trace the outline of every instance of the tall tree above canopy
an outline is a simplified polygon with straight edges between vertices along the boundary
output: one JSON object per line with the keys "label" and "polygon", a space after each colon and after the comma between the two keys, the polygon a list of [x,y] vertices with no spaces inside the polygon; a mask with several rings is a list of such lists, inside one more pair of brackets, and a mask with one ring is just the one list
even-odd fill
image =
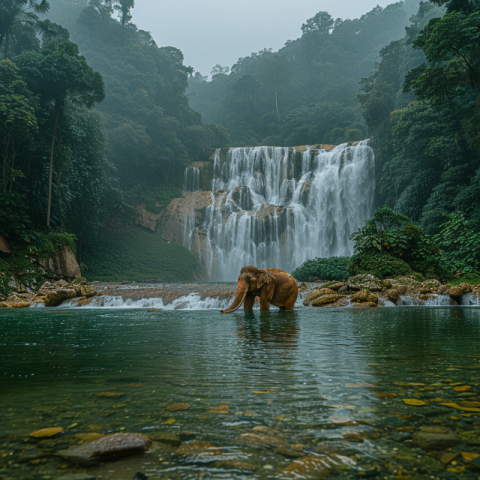
{"label": "tall tree above canopy", "polygon": [[324,34],[328,34],[333,27],[335,22],[329,13],[324,11],[319,12],[313,17],[309,19],[303,24],[301,28],[304,35],[315,33],[320,35]]}
{"label": "tall tree above canopy", "polygon": [[38,15],[48,12],[50,6],[47,0],[41,0],[39,3],[34,0],[2,0],[0,3],[0,49],[3,45],[4,51],[4,59],[7,58],[9,39],[13,38],[14,34],[14,28],[19,25],[23,25],[35,30],[40,28],[39,19]]}
{"label": "tall tree above canopy", "polygon": [[105,91],[102,76],[88,65],[84,57],[80,56],[77,45],[69,41],[56,44],[52,43],[47,46],[41,54],[30,52],[21,55],[16,60],[24,77],[28,79],[28,86],[35,93],[40,95],[42,101],[50,106],[52,114],[53,124],[50,158],[48,195],[47,218],[47,227],[50,227],[51,197],[54,154],[57,129],[62,120],[65,107],[68,103],[87,108],[92,108],[96,102],[102,102],[105,96]]}

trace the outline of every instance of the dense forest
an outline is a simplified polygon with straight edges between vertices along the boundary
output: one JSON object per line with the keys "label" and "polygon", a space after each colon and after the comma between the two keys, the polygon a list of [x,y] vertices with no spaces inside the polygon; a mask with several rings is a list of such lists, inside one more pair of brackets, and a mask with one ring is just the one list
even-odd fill
{"label": "dense forest", "polygon": [[[0,233],[8,240],[14,254],[9,265],[0,258],[3,273],[26,269],[25,256],[49,256],[53,249],[66,244],[76,251],[85,274],[92,278],[154,278],[155,272],[167,279],[189,279],[199,266],[192,252],[135,227],[135,204],[142,203],[157,214],[180,195],[184,168],[192,162],[208,160],[215,146],[334,144],[370,138],[376,156],[377,206],[387,205],[397,214],[423,229],[444,253],[443,260],[449,269],[467,272],[480,270],[480,5],[478,0],[409,0],[375,8],[358,19],[335,19],[323,11],[303,23],[301,38],[290,40],[277,53],[268,48],[240,59],[231,67],[214,66],[211,80],[184,64],[182,52],[174,47],[159,47],[149,33],[139,29],[132,21],[133,0],[7,0],[0,5],[0,146],[2,154],[0,205]],[[376,233],[389,236],[383,226]]]}
{"label": "dense forest", "polygon": [[302,37],[289,41],[277,53],[268,48],[238,60],[231,68],[218,65],[213,68],[211,81],[197,72],[190,76],[188,93],[192,107],[200,112],[203,118],[224,125],[228,130],[235,145],[296,145],[322,143],[333,144],[364,139],[368,132],[356,97],[361,78],[369,75],[373,68],[380,49],[391,41],[400,38],[404,35],[410,14],[418,9],[418,1],[397,2],[384,8],[378,6],[358,19],[335,19],[327,12],[319,12],[302,25]]}
{"label": "dense forest", "polygon": [[[140,243],[151,243],[143,232],[117,232],[132,225],[133,206],[136,201],[145,201],[145,196],[154,205],[164,206],[181,193],[180,186],[185,165],[208,155],[207,147],[227,142],[229,137],[222,127],[203,123],[199,114],[191,109],[184,94],[191,69],[183,65],[183,53],[172,47],[159,48],[148,33],[137,29],[130,21],[133,2],[65,0],[35,2],[31,0],[14,0],[1,3],[0,44],[3,60],[0,66],[2,181],[0,197],[0,221],[2,232],[12,246],[28,244],[31,252],[51,251],[54,232],[68,232],[75,235],[80,260],[84,260],[87,271],[108,276],[108,268],[98,271],[96,255],[89,261],[92,254],[101,251],[104,255],[112,249],[102,239],[102,231],[110,241],[112,230],[123,235],[134,235]],[[187,250],[174,264],[182,266],[180,276],[186,278],[197,264],[193,255]],[[168,250],[174,248],[157,238],[159,255],[173,256]],[[124,277],[140,273],[124,264]],[[172,266],[171,277],[178,277]],[[177,247],[175,257],[183,254]],[[122,257],[131,255],[128,249]]]}

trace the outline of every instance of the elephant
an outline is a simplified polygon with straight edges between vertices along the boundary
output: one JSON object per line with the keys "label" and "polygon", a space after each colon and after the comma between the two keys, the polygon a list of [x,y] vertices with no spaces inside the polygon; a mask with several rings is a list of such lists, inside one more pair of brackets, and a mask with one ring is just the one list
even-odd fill
{"label": "elephant", "polygon": [[254,266],[247,266],[242,268],[238,281],[238,285],[235,298],[231,306],[225,310],[220,311],[224,314],[235,312],[244,302],[244,311],[252,311],[256,296],[260,296],[260,311],[269,311],[270,304],[274,305],[283,310],[293,310],[298,294],[298,288],[295,279],[289,274],[279,269],[259,269]]}

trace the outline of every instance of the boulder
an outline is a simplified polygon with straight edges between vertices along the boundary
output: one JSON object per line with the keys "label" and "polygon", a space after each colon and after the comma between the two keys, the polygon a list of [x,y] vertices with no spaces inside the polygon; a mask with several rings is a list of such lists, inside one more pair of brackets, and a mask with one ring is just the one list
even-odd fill
{"label": "boulder", "polygon": [[150,439],[144,435],[132,433],[118,433],[105,436],[77,447],[71,448],[67,450],[60,451],[59,455],[74,462],[88,462],[94,460],[102,460],[121,456],[123,457],[128,455],[142,453],[146,451],[151,444]]}
{"label": "boulder", "polygon": [[56,250],[55,256],[53,258],[45,259],[39,259],[38,262],[43,268],[51,270],[58,276],[72,280],[77,277],[81,276],[80,268],[73,252],[70,247],[64,246],[63,248]]}
{"label": "boulder", "polygon": [[85,305],[89,303],[91,298],[97,294],[96,290],[85,282],[74,284],[70,284],[63,279],[55,282],[45,282],[38,291],[36,296],[33,300],[33,303],[45,303],[45,306],[52,307],[60,305],[63,301],[78,297],[83,297],[79,301],[79,305],[83,298],[83,300],[90,300],[83,303]]}
{"label": "boulder", "polygon": [[10,308],[27,308],[31,306],[33,304],[30,302],[19,302],[10,305]]}
{"label": "boulder", "polygon": [[319,296],[321,297],[316,298],[312,304],[313,307],[316,307],[334,303],[343,297],[343,295],[335,293],[334,294],[330,294]]}
{"label": "boulder", "polygon": [[376,305],[378,302],[378,297],[374,294],[367,290],[361,290],[361,291],[353,295],[349,300],[353,303],[372,303]]}
{"label": "boulder", "polygon": [[422,427],[421,431],[414,434],[412,438],[414,444],[419,447],[425,450],[441,450],[455,446],[461,442],[460,438],[455,433],[448,429],[433,427]]}
{"label": "boulder", "polygon": [[358,290],[367,289],[371,291],[376,291],[380,292],[383,290],[383,286],[380,280],[374,276],[370,274],[362,274],[354,276],[348,279],[347,285],[350,290]]}
{"label": "boulder", "polygon": [[450,297],[455,297],[453,298],[457,299],[468,293],[472,291],[472,287],[471,285],[466,283],[462,283],[462,284],[455,286],[450,287],[449,292]]}
{"label": "boulder", "polygon": [[337,282],[339,283],[332,284],[327,287],[332,290],[337,291],[346,285],[342,282]]}
{"label": "boulder", "polygon": [[328,288],[322,288],[318,289],[318,288],[313,290],[313,291],[309,293],[303,303],[306,307],[307,306],[314,300],[319,297],[323,295],[334,295],[337,293],[333,290]]}
{"label": "boulder", "polygon": [[154,232],[156,232],[158,228],[159,222],[162,216],[162,212],[158,214],[149,211],[144,204],[137,204],[135,207],[135,224],[143,227]]}
{"label": "boulder", "polygon": [[8,242],[7,241],[3,235],[0,235],[0,256],[9,256],[11,255],[11,251],[10,251]]}
{"label": "boulder", "polygon": [[75,298],[77,294],[76,293],[75,289],[60,289],[53,293],[49,293],[45,298],[44,303],[46,307],[53,307],[58,306],[64,301],[71,298]]}

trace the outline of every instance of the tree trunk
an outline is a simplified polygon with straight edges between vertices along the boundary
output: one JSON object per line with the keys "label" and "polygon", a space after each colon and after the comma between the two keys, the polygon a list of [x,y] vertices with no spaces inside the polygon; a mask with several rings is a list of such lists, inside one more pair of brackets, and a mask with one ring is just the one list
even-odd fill
{"label": "tree trunk", "polygon": [[278,94],[278,87],[275,87],[275,101],[276,109],[278,120],[280,123],[280,118],[278,106],[278,98],[277,92]]}
{"label": "tree trunk", "polygon": [[6,193],[7,180],[6,177],[6,168],[8,160],[8,152],[9,142],[7,138],[7,141],[4,155],[3,162],[3,193]]}
{"label": "tree trunk", "polygon": [[47,228],[50,229],[50,225],[51,203],[52,184],[53,170],[53,166],[54,148],[56,132],[59,116],[59,108],[57,108],[52,139],[51,150],[50,165],[49,176],[48,195],[47,218]]}
{"label": "tree trunk", "polygon": [[4,56],[4,60],[8,59],[7,58],[8,53],[8,49],[9,41],[8,43],[9,38],[8,31],[5,36],[5,45]]}

